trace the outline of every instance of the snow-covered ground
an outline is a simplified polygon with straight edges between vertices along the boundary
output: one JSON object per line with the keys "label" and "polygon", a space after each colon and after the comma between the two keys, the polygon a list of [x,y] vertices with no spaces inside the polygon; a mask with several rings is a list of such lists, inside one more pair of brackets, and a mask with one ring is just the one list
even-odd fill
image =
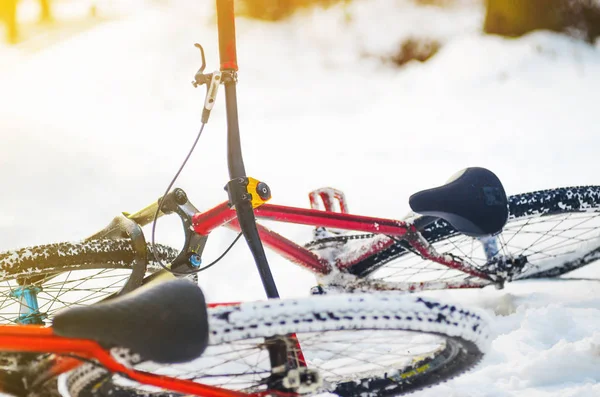
{"label": "snow-covered ground", "polygon": [[[561,186],[598,184],[600,133],[596,96],[600,89],[600,49],[556,34],[537,32],[520,39],[507,40],[478,33],[484,11],[476,5],[448,10],[433,8],[419,9],[403,0],[357,0],[348,8],[314,12],[284,24],[265,24],[238,20],[239,100],[242,140],[248,174],[268,182],[273,191],[273,203],[308,207],[308,191],[329,184],[346,192],[352,213],[400,219],[408,210],[407,198],[413,192],[440,184],[459,169],[473,165],[490,168],[501,178],[509,194]],[[213,11],[205,2],[171,1],[156,2],[126,18],[114,19],[37,53],[0,47],[0,180],[3,186],[0,215],[0,249],[75,239],[90,235],[122,211],[132,212],[155,200],[163,191],[196,137],[205,90],[192,88],[190,82],[201,61],[194,42],[205,45],[209,69],[219,67]],[[484,308],[494,314],[498,336],[482,365],[469,374],[415,396],[600,396],[600,281],[551,281],[515,282],[503,290],[441,291],[429,295]],[[198,208],[206,209],[226,199],[223,187],[227,179],[223,93],[195,153],[178,182]],[[263,298],[261,285],[245,245],[240,242],[220,264],[201,275],[200,283],[210,300],[246,300]],[[390,53],[403,38],[416,35],[442,40],[442,50],[428,62],[395,69],[379,63],[373,55]],[[270,254],[273,271],[283,297],[306,295],[314,277]],[[209,261],[222,252],[236,235],[225,229],[212,234],[204,257]],[[177,220],[159,221],[159,240],[177,246],[180,236]],[[310,238],[310,229],[286,226],[278,230],[303,242]],[[568,277],[597,278],[600,267],[597,263]]]}

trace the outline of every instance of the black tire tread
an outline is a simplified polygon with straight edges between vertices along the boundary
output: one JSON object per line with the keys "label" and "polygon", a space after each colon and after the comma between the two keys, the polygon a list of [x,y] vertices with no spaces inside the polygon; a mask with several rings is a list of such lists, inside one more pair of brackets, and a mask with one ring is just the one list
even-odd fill
{"label": "black tire tread", "polygon": [[[361,374],[359,378],[338,383],[333,390],[327,391],[340,396],[394,396],[409,393],[444,382],[472,369],[483,357],[481,342],[489,338],[487,321],[474,312],[451,305],[435,302],[423,297],[415,297],[397,294],[416,301],[421,309],[410,308],[402,309],[403,303],[383,309],[379,303],[362,306],[358,302],[362,297],[351,294],[346,308],[339,308],[339,300],[335,309],[330,309],[330,304],[323,305],[315,302],[314,307],[300,314],[290,311],[285,322],[279,314],[274,322],[270,314],[256,315],[256,317],[238,316],[233,314],[248,309],[227,306],[211,312],[211,332],[217,339],[213,341],[242,340],[289,333],[293,329],[296,333],[320,331],[326,330],[330,332],[352,330],[395,329],[436,334],[446,338],[446,347],[433,357],[426,357],[406,368],[400,374],[391,367],[389,373],[383,373],[376,376]],[[96,377],[93,382],[80,389],[75,397],[138,397],[142,396],[163,397],[175,397],[179,394],[164,392],[152,393],[121,387],[112,382],[111,377],[108,373],[99,383]],[[271,305],[276,313],[281,313],[277,307],[285,303],[273,304],[273,300],[256,305]],[[255,331],[259,322],[266,327],[261,331]],[[467,340],[473,338],[472,333],[479,335],[480,341]],[[402,318],[409,322],[404,325],[395,322]],[[439,324],[439,331],[432,331],[433,324]],[[318,328],[313,322],[315,318],[320,318]],[[376,298],[372,297],[387,302],[388,297]],[[376,320],[377,326],[360,324],[373,324]],[[253,305],[251,313],[256,313]]]}
{"label": "black tire tread", "polygon": [[[556,215],[562,213],[591,211],[600,212],[600,186],[577,186],[542,190],[510,196],[508,201],[509,209],[509,217],[508,222],[529,217]],[[348,270],[352,274],[362,277],[366,277],[387,263],[409,252],[401,245],[397,243],[361,261]],[[523,278],[556,277],[586,265],[600,258],[600,252],[596,251],[575,259],[555,268]],[[423,237],[431,244],[453,236],[459,233],[447,222],[440,219],[426,227],[422,232]]]}
{"label": "black tire tread", "polygon": [[[128,239],[100,239],[96,240],[88,240],[77,242],[66,242],[28,247],[0,253],[0,280],[12,279],[20,277],[57,273],[74,270],[105,268],[125,269],[133,267],[135,253]],[[168,262],[174,259],[179,252],[171,247],[157,244],[155,252],[160,260]],[[148,247],[148,269],[158,269],[159,265],[150,253],[150,247]]]}

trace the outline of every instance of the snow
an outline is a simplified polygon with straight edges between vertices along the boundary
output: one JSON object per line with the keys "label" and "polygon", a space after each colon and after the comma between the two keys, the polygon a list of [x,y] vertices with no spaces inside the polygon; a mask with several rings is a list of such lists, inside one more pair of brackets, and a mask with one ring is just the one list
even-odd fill
{"label": "snow", "polygon": [[[469,374],[445,385],[421,393],[422,396],[446,395],[453,396],[465,395],[504,396],[595,396],[599,391],[597,366],[600,362],[599,348],[598,281],[568,280],[515,282],[502,291],[486,290],[478,291],[466,291],[462,298],[495,312],[497,316],[495,325],[498,336],[492,343],[492,348],[480,367]],[[597,269],[588,273],[597,274]]]}
{"label": "snow", "polygon": [[[483,166],[497,173],[509,194],[561,186],[598,184],[600,136],[596,97],[600,89],[600,49],[554,33],[536,32],[518,40],[487,36],[478,32],[484,14],[479,3],[465,1],[451,9],[417,8],[404,0],[355,0],[352,5],[307,13],[281,25],[238,20],[239,108],[247,173],[270,184],[274,203],[308,208],[308,191],[328,185],[344,191],[354,214],[401,219],[408,211],[407,199],[411,193],[443,183],[453,173],[468,166]],[[143,4],[146,8],[107,21],[45,49],[0,48],[0,180],[3,184],[0,217],[0,250],[58,241],[79,240],[103,227],[122,211],[134,212],[158,198],[183,159],[198,130],[205,89],[193,89],[190,83],[201,62],[194,42],[205,45],[209,70],[217,68],[218,58],[213,10],[205,4],[175,0]],[[600,282],[580,278],[598,278],[598,262],[571,275],[569,281],[546,280],[510,283],[504,290],[445,291],[422,294],[483,309],[494,315],[498,335],[480,367],[465,376],[414,396],[600,396]],[[222,187],[228,181],[225,148],[224,97],[221,93],[195,153],[177,183],[199,209],[207,209],[227,199]],[[200,284],[211,301],[255,300],[265,296],[245,245],[239,242],[223,261],[200,276]],[[397,47],[401,38],[418,36],[442,40],[442,50],[426,64],[412,63],[399,70],[380,63],[373,55],[387,54]],[[268,253],[282,297],[304,297],[315,283],[313,276]],[[210,237],[203,262],[217,257],[236,236],[229,230],[218,230]],[[157,239],[178,247],[181,236],[179,220],[160,219]],[[283,225],[276,230],[302,242],[311,239],[309,228]]]}

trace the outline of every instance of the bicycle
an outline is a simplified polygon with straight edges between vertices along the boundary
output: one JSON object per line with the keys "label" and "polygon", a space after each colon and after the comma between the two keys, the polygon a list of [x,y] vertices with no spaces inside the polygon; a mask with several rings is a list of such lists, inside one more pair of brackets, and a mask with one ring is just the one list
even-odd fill
{"label": "bicycle", "polygon": [[[317,225],[315,232],[316,239],[302,247],[259,224],[258,233],[265,244],[294,263],[314,273],[322,283],[313,289],[313,293],[324,293],[328,290],[356,291],[379,290],[412,291],[455,288],[480,288],[493,285],[501,289],[505,282],[544,277],[557,277],[600,259],[600,186],[586,186],[554,189],[511,196],[506,199],[508,214],[500,214],[499,219],[509,216],[500,235],[473,237],[460,231],[444,219],[430,216],[413,217],[405,221],[358,216],[347,213],[347,202],[342,193],[330,188],[318,190],[310,193],[312,207],[325,204],[325,211],[265,204],[254,209],[256,217],[285,222]],[[119,291],[127,279],[123,292],[134,289],[142,280],[145,274],[162,270],[155,258],[149,255],[141,226],[150,222],[159,202],[141,211],[117,217],[108,227],[82,242],[71,242],[27,248],[0,254],[0,265],[5,271],[2,280],[7,288],[0,289],[4,299],[0,305],[0,321],[7,323],[38,323],[43,320],[42,310],[50,317],[63,306],[60,302],[92,303]],[[160,260],[172,262],[186,270],[190,265],[188,254],[198,254],[211,230],[222,224],[235,230],[241,229],[227,201],[201,213],[188,201],[184,190],[176,189],[164,200],[172,207],[165,212],[177,212],[182,218],[183,224],[194,227],[196,232],[186,229],[186,246],[180,251],[159,244],[154,251]],[[477,174],[493,175],[488,170],[470,169]],[[361,232],[366,234],[340,234],[341,229]],[[192,269],[198,269],[201,256],[197,255]],[[341,212],[332,212],[334,203],[339,206]],[[70,277],[75,270],[82,274]],[[103,278],[107,285],[98,286]],[[412,200],[418,203],[420,193]]]}
{"label": "bicycle", "polygon": [[[559,275],[599,259],[600,239],[597,229],[600,188],[595,186],[536,192],[507,198],[499,179],[487,169],[467,169],[445,186],[412,195],[410,205],[424,216],[412,215],[403,221],[351,215],[342,192],[327,187],[310,193],[312,210],[267,204],[271,192],[266,184],[246,176],[241,155],[235,95],[237,65],[232,0],[218,0],[221,71],[205,74],[205,58],[193,82],[208,86],[202,125],[207,123],[219,86],[225,84],[228,124],[228,155],[231,181],[227,185],[229,200],[203,213],[195,208],[181,189],[176,189],[141,211],[117,217],[110,225],[81,243],[65,243],[5,253],[0,260],[10,292],[4,294],[18,313],[3,308],[4,319],[28,326],[0,326],[4,350],[28,353],[4,353],[2,370],[9,392],[19,395],[44,393],[47,383],[63,372],[59,386],[71,395],[131,395],[160,393],[129,382],[168,388],[177,392],[205,395],[240,395],[230,389],[280,395],[331,392],[340,395],[393,395],[431,385],[462,373],[480,360],[490,333],[485,318],[472,311],[410,295],[370,291],[415,291],[427,289],[481,287],[518,279]],[[146,305],[161,300],[172,308],[180,308],[182,302],[197,300],[204,308],[202,295],[181,281],[160,284],[149,292],[130,293],[144,284],[152,285],[169,276],[187,276],[202,270],[201,255],[210,231],[222,224],[242,232],[254,256],[268,298],[279,297],[260,242],[320,276],[321,284],[312,291],[325,297],[213,306],[206,311],[184,312],[181,318],[205,319],[213,333],[203,336],[198,323],[189,331],[186,322],[173,313],[172,321],[182,327],[180,339],[164,351],[183,346],[196,346],[193,355],[166,357],[149,349],[171,339],[173,330],[142,315],[158,308]],[[181,251],[146,242],[141,227],[166,214],[177,213],[185,227],[185,245]],[[210,360],[199,369],[201,383],[194,383],[168,376],[153,376],[127,366],[145,365],[144,360],[170,363],[187,360],[201,354],[199,361]],[[303,247],[253,222],[255,217],[316,226],[315,241]],[[526,229],[552,222],[526,249],[511,250],[515,237],[502,237],[509,231],[530,236]],[[54,310],[71,302],[92,303],[107,297],[108,302],[72,309],[56,316]],[[142,338],[144,328],[128,317],[139,317],[159,334],[159,339]],[[553,264],[544,261],[551,238],[561,239]],[[81,331],[76,324],[98,316],[104,319]],[[106,352],[113,346],[131,347],[134,354],[116,348],[117,361]],[[353,355],[339,359],[351,347],[370,348],[369,355],[352,349]],[[54,318],[55,330],[35,327]],[[468,244],[472,249],[459,255],[446,252],[449,247],[459,252]],[[126,323],[127,327],[105,327],[113,322]],[[444,202],[446,197],[458,197],[452,206]],[[407,339],[407,332],[429,334]],[[534,244],[547,244],[537,251],[531,248]],[[75,272],[84,272],[76,280],[70,278]],[[344,234],[340,230],[349,230],[364,234]],[[579,249],[573,250],[570,241],[575,240]],[[239,372],[231,369],[234,364],[243,367]],[[249,356],[239,361],[242,349]],[[54,291],[57,298],[43,299]],[[332,294],[328,292],[356,292],[352,294]],[[97,284],[109,280],[105,287]]]}

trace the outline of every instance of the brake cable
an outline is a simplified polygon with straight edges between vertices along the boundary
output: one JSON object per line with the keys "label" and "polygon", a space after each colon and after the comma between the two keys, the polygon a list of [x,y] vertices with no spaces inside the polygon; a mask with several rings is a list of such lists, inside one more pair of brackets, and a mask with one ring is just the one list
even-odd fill
{"label": "brake cable", "polygon": [[166,189],[160,201],[152,221],[151,244],[151,252],[154,259],[163,269],[173,274],[182,276],[187,275],[196,274],[211,267],[223,258],[233,247],[242,235],[241,231],[238,235],[224,252],[215,260],[208,265],[198,269],[191,270],[187,272],[179,271],[170,268],[163,264],[161,259],[155,254],[156,241],[155,237],[156,231],[156,227],[159,213],[161,212],[167,195],[170,191],[187,163],[196,147],[204,129],[206,122],[202,122],[200,129],[193,144],[181,165]]}
{"label": "brake cable", "polygon": [[194,46],[200,49],[202,60],[202,64],[195,76],[195,81],[192,83],[195,87],[206,84],[207,88],[205,101],[201,121],[201,126],[192,146],[178,170],[166,189],[160,201],[152,221],[151,244],[151,249],[152,255],[157,263],[165,270],[176,275],[185,275],[196,274],[211,267],[223,258],[232,248],[242,235],[241,231],[229,246],[217,259],[206,266],[186,272],[178,271],[170,268],[162,263],[155,253],[156,249],[155,238],[157,221],[164,204],[166,198],[191,156],[196,147],[198,142],[207,123],[212,109],[215,103],[217,93],[221,80],[221,73],[217,71],[208,75],[203,73],[206,66],[204,51],[201,45],[196,43]]}

